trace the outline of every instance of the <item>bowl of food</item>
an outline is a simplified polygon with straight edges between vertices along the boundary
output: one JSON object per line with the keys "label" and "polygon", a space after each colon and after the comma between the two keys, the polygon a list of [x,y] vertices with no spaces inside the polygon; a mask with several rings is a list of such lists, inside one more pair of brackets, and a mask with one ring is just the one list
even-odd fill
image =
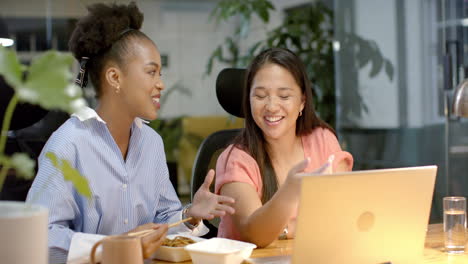
{"label": "bowl of food", "polygon": [[188,245],[185,248],[189,253],[193,263],[196,264],[240,264],[251,255],[253,249],[257,247],[255,244],[234,240],[222,238],[213,238],[211,239]]}
{"label": "bowl of food", "polygon": [[190,244],[193,244],[206,239],[198,237],[187,235],[167,235],[165,240],[162,246],[152,255],[152,259],[155,259],[172,262],[180,262],[190,260],[190,256],[184,247]]}

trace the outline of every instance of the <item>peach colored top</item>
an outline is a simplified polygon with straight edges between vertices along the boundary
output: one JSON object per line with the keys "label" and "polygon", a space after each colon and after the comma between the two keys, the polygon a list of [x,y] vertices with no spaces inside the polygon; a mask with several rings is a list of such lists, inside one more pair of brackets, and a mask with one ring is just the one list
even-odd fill
{"label": "peach colored top", "polygon": [[[221,188],[224,184],[232,182],[242,182],[252,185],[256,191],[260,200],[262,195],[262,180],[259,167],[256,161],[246,152],[236,147],[232,150],[227,165],[226,160],[233,145],[229,145],[218,158],[216,166],[216,175],[215,192],[219,194]],[[309,165],[304,172],[310,172],[320,167],[326,162],[331,154],[335,155],[333,166],[334,170],[338,163],[344,160],[348,166],[348,169],[351,170],[353,165],[353,158],[351,154],[342,150],[335,135],[330,130],[320,127],[313,130],[313,132],[302,137],[302,143],[304,150],[305,157],[311,157]],[[232,239],[240,239],[240,235],[233,222],[231,216],[227,215],[222,217],[218,230],[218,237],[224,237]]]}

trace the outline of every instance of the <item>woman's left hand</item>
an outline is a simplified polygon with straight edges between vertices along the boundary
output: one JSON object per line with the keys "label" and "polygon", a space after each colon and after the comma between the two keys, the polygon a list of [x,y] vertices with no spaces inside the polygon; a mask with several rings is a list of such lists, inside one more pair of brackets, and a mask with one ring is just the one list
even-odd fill
{"label": "woman's left hand", "polygon": [[201,219],[206,219],[210,220],[216,217],[224,216],[227,213],[232,214],[236,211],[230,206],[235,202],[233,198],[226,196],[217,195],[211,192],[209,188],[214,178],[215,172],[211,169],[208,173],[204,181],[204,182],[195,194],[191,205],[186,214],[186,216],[194,218],[199,221]]}

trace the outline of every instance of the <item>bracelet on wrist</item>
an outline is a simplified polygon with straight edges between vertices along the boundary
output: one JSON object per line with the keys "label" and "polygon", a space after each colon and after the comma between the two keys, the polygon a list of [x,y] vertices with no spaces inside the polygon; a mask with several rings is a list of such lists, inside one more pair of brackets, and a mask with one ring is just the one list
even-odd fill
{"label": "bracelet on wrist", "polygon": [[281,240],[289,239],[287,237],[287,236],[289,232],[288,231],[288,227],[286,226],[283,230],[283,232],[279,235],[278,239]]}
{"label": "bracelet on wrist", "polygon": [[[189,209],[192,205],[190,202],[189,204],[185,205],[182,210],[182,219],[186,219],[187,217],[187,213]],[[185,226],[192,230],[196,228],[197,226],[198,228],[199,223],[198,223],[195,225],[191,224],[188,220],[187,222],[184,222]]]}

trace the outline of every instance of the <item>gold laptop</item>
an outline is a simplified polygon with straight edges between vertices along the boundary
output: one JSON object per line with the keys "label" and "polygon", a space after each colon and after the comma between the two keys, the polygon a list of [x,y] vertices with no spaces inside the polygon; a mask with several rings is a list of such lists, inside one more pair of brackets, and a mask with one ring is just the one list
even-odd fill
{"label": "gold laptop", "polygon": [[383,263],[402,264],[411,264],[420,263],[423,255],[425,237],[433,195],[437,166],[359,171],[327,175],[307,175],[303,179],[292,261],[293,264],[379,264]]}

